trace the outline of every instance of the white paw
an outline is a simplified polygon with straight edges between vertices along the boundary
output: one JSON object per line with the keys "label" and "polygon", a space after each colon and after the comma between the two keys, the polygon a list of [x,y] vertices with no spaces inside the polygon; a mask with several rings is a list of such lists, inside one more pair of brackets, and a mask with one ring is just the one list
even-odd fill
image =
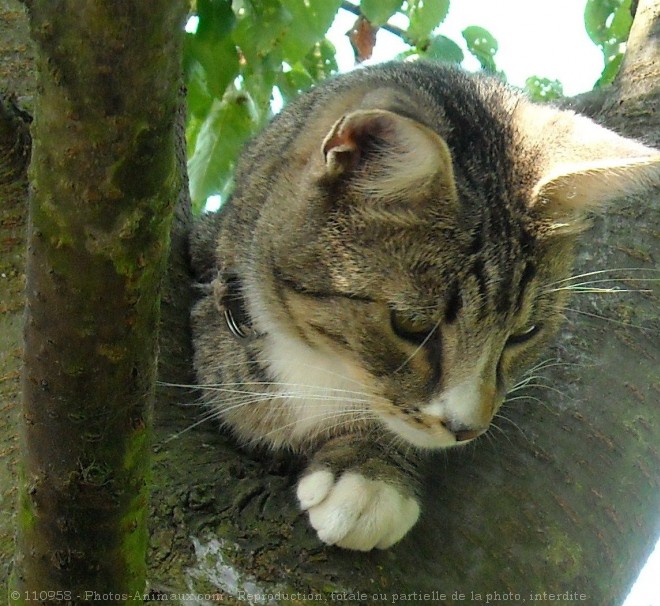
{"label": "white paw", "polygon": [[399,541],[417,521],[420,511],[419,505],[415,499],[401,494],[394,486],[382,481],[369,479],[356,472],[346,472],[335,482],[334,475],[328,469],[305,475],[298,483],[297,495],[303,510],[307,510],[311,524],[323,542],[354,550],[367,551],[375,548],[384,549]]}

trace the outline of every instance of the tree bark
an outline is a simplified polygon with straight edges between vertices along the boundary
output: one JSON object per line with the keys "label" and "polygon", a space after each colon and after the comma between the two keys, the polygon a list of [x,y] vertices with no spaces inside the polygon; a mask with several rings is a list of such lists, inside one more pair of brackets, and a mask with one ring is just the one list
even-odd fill
{"label": "tree bark", "polygon": [[160,286],[167,259],[169,230],[179,185],[174,146],[174,128],[178,94],[184,3],[160,2],[147,5],[137,2],[58,3],[36,0],[27,4],[36,52],[38,77],[31,165],[24,346],[16,554],[9,592],[10,604],[141,603],[145,588],[151,423],[156,361]]}
{"label": "tree bark", "polygon": [[[581,295],[572,302],[566,327],[548,358],[560,356],[560,364],[541,371],[544,387],[530,390],[530,401],[511,401],[497,431],[473,447],[436,456],[428,463],[428,490],[421,522],[402,543],[389,551],[361,554],[320,546],[305,517],[296,510],[294,497],[296,462],[239,452],[211,421],[194,426],[203,412],[194,405],[195,393],[161,386],[156,411],[149,582],[155,600],[171,596],[173,603],[244,604],[257,594],[273,593],[273,603],[316,603],[316,597],[343,604],[406,603],[482,604],[489,600],[533,603],[534,592],[562,595],[553,604],[619,605],[660,533],[659,453],[660,433],[657,405],[660,383],[656,367],[660,350],[656,282],[635,282],[628,279],[654,276],[660,230],[657,194],[620,205],[599,220],[585,238],[575,273],[621,268],[650,269],[607,274],[623,277],[623,285],[653,292],[616,295]],[[660,19],[656,0],[640,2],[623,71],[615,84],[598,96],[600,102],[582,105],[581,110],[626,135],[640,137],[657,146],[660,142],[658,73]],[[171,257],[161,342],[160,378],[171,383],[190,383],[188,312],[190,296],[183,237],[190,214],[182,197]],[[611,319],[603,320],[584,314],[597,314]]]}
{"label": "tree bark", "polygon": [[[30,155],[29,138],[29,110],[35,83],[33,61],[27,19],[22,6],[15,0],[0,0],[0,410],[0,453],[3,463],[0,467],[0,510],[8,514],[13,511],[16,498],[15,488],[17,449],[16,423],[19,404],[19,377],[20,373],[22,314],[24,306],[24,266],[28,184],[27,177],[27,161]],[[3,581],[3,595],[14,548],[14,518],[10,515],[1,515],[0,520],[0,571]]]}

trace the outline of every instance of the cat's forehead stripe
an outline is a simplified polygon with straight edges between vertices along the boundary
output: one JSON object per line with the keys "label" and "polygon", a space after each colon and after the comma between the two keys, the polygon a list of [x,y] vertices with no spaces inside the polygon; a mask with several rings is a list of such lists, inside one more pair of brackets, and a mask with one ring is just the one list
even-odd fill
{"label": "cat's forehead stripe", "polygon": [[489,276],[486,275],[486,263],[482,257],[477,257],[473,262],[470,273],[476,280],[480,298],[484,301],[488,299],[489,291]]}
{"label": "cat's forehead stripe", "polygon": [[536,275],[536,265],[530,261],[526,263],[526,264],[520,278],[517,289],[516,306],[516,312],[520,312],[522,308],[525,294],[530,283]]}
{"label": "cat's forehead stripe", "polygon": [[273,280],[274,290],[282,309],[285,313],[287,317],[289,317],[298,337],[307,345],[311,346],[303,330],[299,327],[295,321],[295,316],[290,307],[284,287],[283,283],[276,279],[277,280]]}
{"label": "cat's forehead stripe", "polygon": [[365,295],[349,292],[342,292],[333,290],[309,289],[296,281],[286,276],[274,265],[272,269],[274,280],[278,284],[278,288],[286,288],[300,295],[311,297],[318,299],[324,299],[343,298],[365,303],[374,303],[375,299]]}
{"label": "cat's forehead stripe", "polygon": [[344,335],[340,333],[336,332],[325,327],[316,322],[308,322],[309,326],[315,331],[324,337],[338,344],[342,348],[346,349],[350,349],[350,344]]}
{"label": "cat's forehead stripe", "polygon": [[442,335],[442,330],[437,329],[423,345],[426,355],[428,364],[431,369],[431,376],[429,380],[429,389],[432,389],[438,385],[442,376],[442,360],[443,356]]}

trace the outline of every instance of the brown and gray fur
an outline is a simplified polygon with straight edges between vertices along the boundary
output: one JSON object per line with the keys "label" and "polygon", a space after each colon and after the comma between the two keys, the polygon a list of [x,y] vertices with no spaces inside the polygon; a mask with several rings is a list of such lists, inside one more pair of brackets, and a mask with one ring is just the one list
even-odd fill
{"label": "brown and gray fur", "polygon": [[[485,431],[516,377],[530,365],[559,326],[564,291],[552,287],[569,275],[575,240],[584,229],[588,209],[658,181],[658,152],[618,136],[575,114],[532,104],[521,94],[490,77],[469,75],[442,65],[419,62],[391,64],[361,70],[326,82],[287,107],[244,152],[237,168],[235,193],[218,214],[204,216],[192,237],[192,259],[205,293],[193,311],[196,372],[207,402],[241,442],[299,451],[309,464],[298,485],[298,498],[320,538],[327,543],[363,550],[388,547],[405,535],[419,515],[415,462],[420,450],[464,444]],[[229,329],[224,315],[227,308],[247,338],[238,338]]]}

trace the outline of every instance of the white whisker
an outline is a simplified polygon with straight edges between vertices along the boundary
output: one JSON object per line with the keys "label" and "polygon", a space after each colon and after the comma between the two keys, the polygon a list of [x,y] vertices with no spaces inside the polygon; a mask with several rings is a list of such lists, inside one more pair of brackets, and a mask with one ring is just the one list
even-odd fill
{"label": "white whisker", "polygon": [[553,286],[574,280],[596,275],[600,275],[608,273],[643,271],[654,272],[660,272],[660,271],[652,268],[641,268],[616,268],[592,271],[572,276],[549,283],[548,286]]}
{"label": "white whisker", "polygon": [[[363,409],[350,409],[343,411],[337,411],[330,415],[325,414],[321,415],[313,415],[305,418],[307,420],[317,418],[325,420],[330,420],[346,416],[350,416],[346,420],[328,427],[318,428],[325,432],[347,424],[375,419],[377,417],[372,413]],[[248,445],[254,445],[262,441],[269,436],[280,432],[288,428],[297,426],[300,421],[297,420],[277,427],[248,442]]]}
{"label": "white whisker", "polygon": [[366,384],[358,380],[333,371],[331,371],[325,368],[310,364],[306,363],[301,363],[301,366],[314,370],[324,372],[330,376],[337,377],[341,379],[355,384],[361,387],[369,389],[369,385]]}
{"label": "white whisker", "polygon": [[[510,438],[506,431],[495,423],[495,419],[502,418],[501,415],[497,414],[491,423],[490,427],[500,432],[509,443],[510,444],[512,443]],[[491,431],[487,431],[484,435],[489,438],[489,442],[492,438],[490,435]],[[490,443],[494,446],[493,442]]]}
{"label": "white whisker", "polygon": [[518,396],[510,397],[512,398],[507,397],[505,401],[505,404],[515,401],[520,400],[531,400],[543,405],[545,404],[542,399],[539,398],[534,396],[528,395],[520,395]]}
{"label": "white whisker", "polygon": [[516,389],[512,389],[509,393],[513,393],[525,387],[534,388],[544,389],[555,392],[563,397],[565,396],[565,393],[558,389],[554,387],[541,383],[529,383]]}
{"label": "white whisker", "polygon": [[[171,387],[188,387],[201,390],[210,390],[225,391],[229,393],[254,393],[250,391],[231,390],[230,387],[237,386],[287,387],[298,388],[320,389],[318,385],[281,382],[255,381],[235,381],[237,382],[217,383],[201,384],[189,386],[182,384],[159,382],[160,385]],[[368,392],[350,390],[332,387],[327,390],[333,392],[340,394],[346,394],[368,396],[372,395]]]}
{"label": "white whisker", "polygon": [[440,322],[439,320],[430,332],[426,336],[424,339],[407,359],[395,370],[393,374],[396,374],[404,368],[417,354],[424,346],[428,341],[435,333],[439,326]]}
{"label": "white whisker", "polygon": [[602,294],[636,293],[649,293],[654,292],[650,289],[628,289],[612,287],[614,288],[602,288],[583,286],[571,286],[567,287],[564,287],[549,289],[544,292],[549,293],[563,291],[569,291],[575,293]]}
{"label": "white whisker", "polygon": [[510,423],[513,427],[519,431],[521,435],[527,439],[527,441],[530,441],[528,436],[525,433],[520,427],[519,425],[512,420],[506,416],[500,413],[499,413],[495,415],[495,418],[501,419]]}
{"label": "white whisker", "polygon": [[578,309],[565,307],[564,310],[589,317],[597,318],[598,319],[616,324],[629,328],[635,328],[639,330],[644,331],[648,330],[646,327],[628,322],[621,321],[598,314],[590,312],[583,311]]}
{"label": "white whisker", "polygon": [[554,288],[549,288],[544,292],[548,293],[565,290],[579,292],[609,293],[628,292],[641,292],[646,293],[653,291],[650,289],[626,289],[619,287],[603,288],[595,287],[594,284],[617,282],[623,282],[627,283],[638,282],[642,282],[647,283],[660,281],[660,278],[627,278],[609,278],[594,280],[561,286]]}

